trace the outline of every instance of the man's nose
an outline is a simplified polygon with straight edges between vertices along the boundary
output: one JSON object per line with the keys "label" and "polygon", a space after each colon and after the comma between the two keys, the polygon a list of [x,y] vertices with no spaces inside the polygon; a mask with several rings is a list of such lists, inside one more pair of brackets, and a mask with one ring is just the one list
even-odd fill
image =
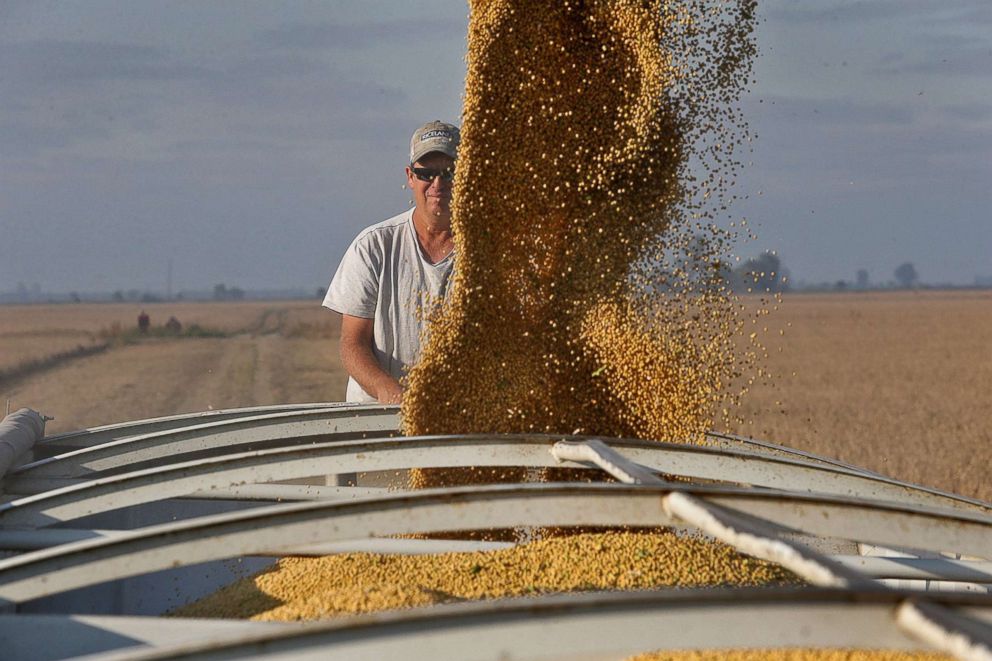
{"label": "man's nose", "polygon": [[452,182],[446,181],[439,175],[433,178],[430,187],[434,190],[445,190],[451,188]]}

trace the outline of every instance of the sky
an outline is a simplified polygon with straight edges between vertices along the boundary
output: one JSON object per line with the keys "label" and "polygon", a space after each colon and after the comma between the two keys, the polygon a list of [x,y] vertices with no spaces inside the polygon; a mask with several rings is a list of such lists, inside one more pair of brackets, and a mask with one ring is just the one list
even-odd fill
{"label": "sky", "polygon": [[[343,251],[360,229],[408,208],[403,171],[412,129],[431,119],[460,122],[468,6],[453,0],[274,2],[103,0],[0,0],[0,291],[37,283],[45,291],[105,292],[123,288],[164,292],[171,260],[174,290],[208,289],[219,282],[248,289],[317,288],[328,283]],[[851,281],[862,267],[875,283],[887,282],[900,262],[912,261],[924,283],[972,284],[977,276],[992,276],[992,3],[987,0],[759,0],[758,56],[743,112],[758,140],[734,191],[749,198],[732,209],[734,218],[747,217],[758,237],[736,248],[744,258],[775,249],[795,282]]]}

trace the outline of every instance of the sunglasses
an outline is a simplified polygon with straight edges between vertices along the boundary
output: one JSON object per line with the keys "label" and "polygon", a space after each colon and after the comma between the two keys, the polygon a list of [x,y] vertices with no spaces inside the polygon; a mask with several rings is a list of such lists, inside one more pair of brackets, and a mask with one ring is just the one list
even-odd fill
{"label": "sunglasses", "polygon": [[440,177],[442,181],[449,183],[454,180],[455,173],[454,168],[442,169],[415,167],[410,168],[416,178],[421,181],[431,183],[436,177]]}

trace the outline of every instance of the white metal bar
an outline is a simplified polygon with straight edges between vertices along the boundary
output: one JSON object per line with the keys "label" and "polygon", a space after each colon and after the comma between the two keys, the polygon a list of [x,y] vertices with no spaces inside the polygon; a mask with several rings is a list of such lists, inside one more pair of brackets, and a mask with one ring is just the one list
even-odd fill
{"label": "white metal bar", "polygon": [[2,528],[0,532],[0,549],[11,551],[32,551],[81,541],[113,536],[123,534],[119,531],[66,528],[26,529],[12,529]]}
{"label": "white metal bar", "polygon": [[747,519],[725,509],[683,492],[674,492],[665,497],[665,508],[676,518],[703,531],[743,553],[779,564],[814,585],[825,587],[849,587],[863,585],[868,579],[856,570],[837,563],[805,546],[782,538],[779,532],[751,519]]}
{"label": "white metal bar", "polygon": [[903,603],[897,611],[897,623],[904,631],[939,650],[951,655],[962,661],[992,661],[992,628],[988,624],[965,617],[959,612],[934,603],[911,600]]}
{"label": "white metal bar", "polygon": [[895,626],[892,614],[905,595],[864,592],[785,591],[769,589],[760,591],[647,591],[632,593],[595,593],[450,605],[390,612],[357,618],[312,623],[299,629],[250,634],[211,644],[181,644],[170,649],[140,650],[103,657],[103,661],[145,661],[183,658],[198,661],[241,658],[314,660],[321,659],[433,661],[442,657],[470,661],[493,661],[510,658],[520,661],[579,658],[624,658],[636,653],[660,649],[680,649],[854,647],[910,651],[926,648]]}
{"label": "white metal bar", "polygon": [[[985,584],[992,584],[992,562],[955,560],[944,558],[901,558],[869,557],[854,555],[831,555],[832,560],[876,579],[900,579],[962,581]],[[413,555],[501,549],[512,547],[513,543],[458,540],[408,539],[400,538],[373,538],[364,540],[354,540],[298,547],[293,550],[293,555],[325,555],[348,552],[359,552]],[[101,537],[119,536],[123,532],[115,530],[93,530],[58,528],[0,530],[0,550],[31,551]]]}
{"label": "white metal bar", "polygon": [[[312,475],[371,470],[396,470],[410,467],[503,465],[556,466],[547,451],[556,437],[542,436],[468,436],[464,437],[419,437],[335,442],[235,454],[154,468],[51,488],[60,483],[54,478],[21,477],[12,479],[9,488],[22,493],[42,489],[49,490],[0,504],[0,524],[40,526],[98,512],[165,498],[229,489],[233,485],[300,478]],[[803,482],[825,493],[853,494],[855,499],[880,498],[916,505],[957,504],[908,487],[846,473],[843,469],[802,465],[793,461],[642,441],[616,441],[615,445],[625,454],[653,467],[669,467],[680,462],[687,468],[681,474],[743,478],[755,477],[760,485]]]}
{"label": "white metal bar", "polygon": [[[674,492],[665,497],[666,510],[677,520],[687,523],[746,554],[780,564],[814,585],[829,587],[848,587],[866,583],[868,579],[852,568],[836,563],[802,544],[783,538],[780,531],[752,520],[747,520],[724,509],[682,492]],[[592,463],[625,484],[647,484],[662,486],[667,484],[648,469],[627,459],[601,441],[595,439],[584,443],[558,442],[551,449],[551,454],[558,460],[565,459]]]}
{"label": "white metal bar", "polygon": [[314,544],[293,547],[292,553],[282,553],[282,555],[322,556],[343,553],[368,553],[402,555],[416,555],[489,551],[511,548],[516,545],[511,542],[498,542],[471,540],[421,539],[397,538],[370,538],[364,539]]}
{"label": "white metal bar", "polygon": [[114,579],[176,566],[281,549],[291,539],[293,546],[403,534],[523,526],[664,526],[678,523],[669,515],[664,497],[670,490],[702,497],[732,510],[741,511],[803,531],[826,536],[852,536],[852,517],[872,522],[864,531],[865,540],[883,544],[906,545],[910,539],[973,553],[975,549],[992,549],[992,522],[973,513],[925,511],[917,508],[847,502],[826,497],[724,488],[658,487],[573,483],[502,485],[424,491],[364,500],[302,503],[265,507],[144,528],[113,539],[85,541],[0,561],[0,598],[15,602]]}
{"label": "white metal bar", "polygon": [[591,439],[587,441],[560,441],[554,444],[551,449],[551,454],[557,462],[571,461],[578,463],[587,463],[599,468],[625,484],[662,484],[666,481],[660,479],[653,471],[628,459],[598,439]]}
{"label": "white metal bar", "polygon": [[706,435],[708,442],[718,444],[722,447],[733,448],[743,447],[765,453],[772,453],[808,461],[880,476],[882,474],[875,473],[867,469],[832,458],[802,450],[758,439],[726,433],[710,431]]}
{"label": "white metal bar", "polygon": [[876,578],[963,581],[987,584],[992,583],[992,562],[984,561],[968,561],[945,558],[908,558],[870,557],[855,555],[831,556],[834,561]]}
{"label": "white metal bar", "polygon": [[383,487],[352,487],[286,484],[257,484],[248,483],[233,485],[226,488],[218,487],[192,492],[189,497],[196,499],[249,500],[273,502],[284,502],[326,500],[335,500],[376,497],[400,491]]}
{"label": "white metal bar", "polygon": [[[344,416],[376,408],[393,416],[392,429],[398,424],[398,406],[360,405],[332,403],[322,404],[318,403],[293,405],[258,407],[207,412],[113,425],[60,435],[46,439],[58,443],[74,438],[87,438],[89,444],[98,438],[107,438],[111,436],[99,436],[105,431],[131,429],[154,429],[156,424],[172,424],[185,425],[205,419],[217,420],[232,417],[251,417],[257,413],[335,408]],[[706,437],[712,447],[735,449],[745,448],[755,450],[760,454],[789,458],[799,458],[804,462],[840,468],[865,476],[873,476],[893,486],[898,485],[952,500],[975,507],[986,509],[992,508],[991,504],[934,489],[908,484],[887,478],[862,468],[800,450],[753,439],[711,431]],[[780,484],[772,484],[778,488],[790,488]],[[794,488],[803,489],[802,484]],[[378,428],[370,431],[384,431]],[[755,484],[759,482],[744,480]]]}
{"label": "white metal bar", "polygon": [[[623,448],[631,460],[646,464],[664,472],[693,478],[724,480],[777,488],[824,492],[941,506],[953,506],[992,512],[991,504],[925,487],[910,484],[851,467],[842,468],[815,460],[811,463],[797,460],[777,451],[772,454],[742,450],[743,443],[720,440],[736,450],[620,439],[610,439],[612,446]],[[99,453],[113,464],[104,468],[102,474],[112,474],[159,464],[193,459],[192,451],[202,456],[205,442],[214,454],[242,450],[237,447],[225,447],[222,440],[209,442],[202,438],[237,429],[200,425],[182,436],[186,441],[171,445],[172,453],[164,453],[162,447],[140,448],[131,443],[114,443],[80,454],[75,453],[22,467],[18,475],[35,477],[70,474],[96,477],[101,475]],[[285,446],[295,444],[291,422],[283,420],[291,429],[279,426],[275,433],[258,430],[261,424],[249,423],[250,431],[241,439],[227,436],[227,443],[249,443]],[[348,420],[358,425],[346,427],[345,433],[353,435],[363,427],[378,433],[395,424],[394,419],[366,418],[351,413]],[[168,433],[151,438],[152,445],[167,444],[173,439]],[[788,465],[817,469],[812,472],[779,470]],[[640,454],[645,449],[649,451],[665,450],[664,455],[651,454],[651,459]],[[309,435],[308,421],[304,420],[299,429],[301,436]],[[439,442],[471,437],[436,437]],[[560,436],[537,435],[536,437],[558,441]],[[741,461],[747,457],[761,457],[764,461]],[[375,407],[366,407],[358,413],[366,414]],[[72,462],[88,465],[67,468]],[[322,411],[314,411],[319,416],[329,415]],[[341,413],[352,410],[341,408]]]}
{"label": "white metal bar", "polygon": [[392,470],[409,467],[429,467],[441,460],[462,465],[479,464],[480,450],[486,449],[490,458],[499,457],[509,465],[529,464],[535,458],[548,465],[555,465],[547,451],[551,443],[543,438],[522,440],[507,437],[492,439],[482,443],[471,441],[446,444],[426,439],[387,439],[339,442],[251,452],[184,463],[93,480],[22,498],[0,505],[0,524],[40,526],[140,503],[220,489],[225,491],[235,485],[278,481],[323,474],[369,470]]}
{"label": "white metal bar", "polygon": [[295,628],[288,624],[223,620],[75,615],[68,616],[19,614],[15,616],[0,615],[0,635],[3,661],[50,661],[143,646],[160,647],[174,645],[179,641],[194,643],[220,641],[274,630]]}
{"label": "white metal bar", "polygon": [[709,501],[780,525],[822,537],[835,537],[890,546],[918,548],[935,552],[953,551],[985,560],[992,550],[992,538],[984,538],[992,518],[974,513],[880,502],[862,501],[837,497],[777,492],[769,498],[762,497],[761,490],[753,490],[748,496],[724,494],[713,491],[704,495]]}
{"label": "white metal bar", "polygon": [[308,437],[336,434],[365,434],[372,436],[395,432],[396,413],[384,407],[371,407],[355,410],[342,408],[284,412],[212,422],[165,431],[129,437],[69,452],[23,465],[13,473],[20,475],[29,474],[35,477],[83,477],[90,473],[120,469],[131,463],[155,460],[174,460],[178,454],[194,452],[222,452],[233,445],[249,450],[251,445],[275,440],[305,442]]}
{"label": "white metal bar", "polygon": [[[467,540],[445,540],[397,538],[367,538],[287,547],[281,544],[277,550],[261,550],[255,555],[264,556],[320,556],[341,553],[373,553],[407,555],[417,555],[456,552],[487,551],[513,547],[514,543]],[[34,551],[91,539],[119,537],[127,533],[117,530],[95,530],[55,528],[35,529],[0,530],[0,549],[16,551]]]}
{"label": "white metal bar", "polygon": [[153,418],[121,422],[47,436],[41,443],[72,447],[86,447],[135,435],[166,431],[200,424],[273,413],[336,408],[343,411],[358,409],[379,408],[398,412],[398,406],[380,405],[363,405],[339,402],[286,404],[211,410]]}

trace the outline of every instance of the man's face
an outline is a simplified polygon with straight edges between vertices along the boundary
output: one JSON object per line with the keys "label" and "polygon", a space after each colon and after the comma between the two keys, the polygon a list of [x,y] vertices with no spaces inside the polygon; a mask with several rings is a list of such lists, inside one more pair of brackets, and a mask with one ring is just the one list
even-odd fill
{"label": "man's face", "polygon": [[420,180],[413,168],[435,171],[453,171],[455,163],[451,156],[438,152],[430,152],[422,157],[410,167],[406,168],[408,185],[413,193],[415,206],[433,217],[450,218],[451,210],[451,196],[454,182],[445,181],[444,177],[436,176],[429,181]]}

